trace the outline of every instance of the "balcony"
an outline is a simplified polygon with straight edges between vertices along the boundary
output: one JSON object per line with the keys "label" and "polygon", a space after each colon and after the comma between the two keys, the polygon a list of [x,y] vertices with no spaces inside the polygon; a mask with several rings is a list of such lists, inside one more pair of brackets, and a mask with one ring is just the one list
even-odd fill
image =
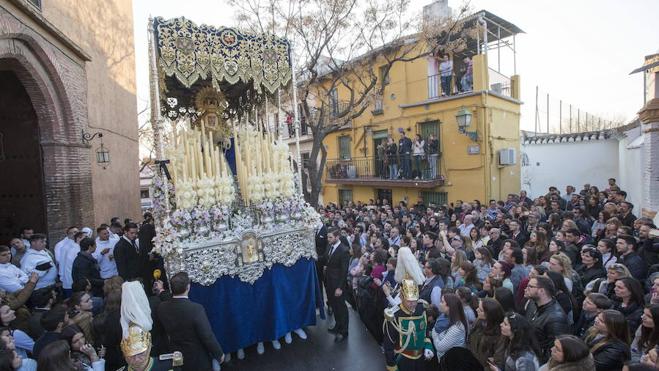
{"label": "balcony", "polygon": [[[445,179],[442,175],[438,174],[433,175],[428,165],[427,160],[423,159],[420,174],[414,166],[414,160],[412,160],[412,166],[414,179],[404,179],[399,176],[394,179],[389,179],[389,169],[385,161],[375,157],[358,157],[360,158],[342,159],[331,159],[327,161],[326,168],[326,175],[325,182],[332,184],[336,184],[355,185],[379,187],[398,187],[428,189],[444,185]],[[400,164],[399,160],[396,165]]]}

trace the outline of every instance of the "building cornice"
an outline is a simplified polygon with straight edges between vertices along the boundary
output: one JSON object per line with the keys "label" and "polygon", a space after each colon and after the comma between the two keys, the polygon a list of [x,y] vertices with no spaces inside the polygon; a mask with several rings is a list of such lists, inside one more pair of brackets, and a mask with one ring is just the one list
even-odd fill
{"label": "building cornice", "polygon": [[638,113],[639,119],[642,124],[645,125],[653,123],[659,123],[659,98],[655,98],[646,103],[646,104]]}
{"label": "building cornice", "polygon": [[490,91],[480,91],[476,92],[464,93],[448,96],[440,97],[424,100],[424,101],[407,104],[402,104],[398,107],[404,109],[428,105],[436,103],[445,102],[471,97],[482,95],[487,95],[492,96],[514,103],[521,105],[523,102],[519,100],[503,95]]}

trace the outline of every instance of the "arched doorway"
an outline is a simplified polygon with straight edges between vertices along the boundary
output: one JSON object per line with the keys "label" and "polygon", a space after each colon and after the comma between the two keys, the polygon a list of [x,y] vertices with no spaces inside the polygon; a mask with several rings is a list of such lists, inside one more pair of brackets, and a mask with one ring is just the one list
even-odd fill
{"label": "arched doorway", "polygon": [[42,154],[39,138],[39,126],[38,118],[28,93],[16,74],[11,71],[0,71],[0,128],[0,173],[3,177],[0,181],[0,244],[6,244],[24,226],[28,226],[39,232],[47,232],[43,183]]}

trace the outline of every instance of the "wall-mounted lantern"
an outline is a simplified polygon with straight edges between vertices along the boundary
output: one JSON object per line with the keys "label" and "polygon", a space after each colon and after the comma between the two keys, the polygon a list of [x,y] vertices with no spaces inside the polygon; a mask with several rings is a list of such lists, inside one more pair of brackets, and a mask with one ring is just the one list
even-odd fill
{"label": "wall-mounted lantern", "polygon": [[458,129],[460,133],[467,135],[474,142],[478,141],[478,135],[477,131],[467,131],[467,129],[471,124],[472,119],[472,115],[471,111],[464,107],[456,113],[456,120],[458,125]]}
{"label": "wall-mounted lantern", "polygon": [[104,146],[103,139],[103,134],[100,132],[93,133],[93,134],[85,132],[86,131],[82,130],[82,142],[88,145],[94,138],[98,137],[100,140],[100,145],[96,151],[96,160],[98,165],[103,167],[104,170],[110,164],[110,154],[108,149]]}

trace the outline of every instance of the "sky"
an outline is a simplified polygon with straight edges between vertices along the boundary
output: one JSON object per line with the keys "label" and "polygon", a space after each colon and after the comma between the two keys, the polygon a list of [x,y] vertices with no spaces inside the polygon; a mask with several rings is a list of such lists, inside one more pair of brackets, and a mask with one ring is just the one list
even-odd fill
{"label": "sky", "polygon": [[[535,130],[536,85],[540,93],[539,106],[540,126],[546,130],[546,95],[550,94],[550,130],[558,130],[558,101],[562,100],[565,119],[568,104],[572,104],[576,117],[576,108],[607,120],[617,119],[631,120],[643,105],[643,74],[628,75],[631,71],[643,64],[644,56],[659,52],[659,32],[656,25],[656,16],[659,12],[659,0],[555,0],[551,1],[527,0],[471,0],[473,10],[485,9],[516,25],[526,33],[516,36],[517,62],[517,73],[521,78],[522,105],[521,130]],[[170,18],[183,16],[199,24],[204,23],[217,26],[235,26],[234,11],[222,0],[133,0],[137,80],[137,92],[138,112],[147,107],[149,98],[147,25],[149,16]],[[512,74],[511,53],[502,51],[502,73]],[[409,12],[420,15],[423,7],[432,0],[411,0]],[[489,53],[490,66],[496,66],[496,52]],[[449,7],[458,8],[463,1],[449,0]],[[140,124],[146,119],[147,113],[140,120]]]}

